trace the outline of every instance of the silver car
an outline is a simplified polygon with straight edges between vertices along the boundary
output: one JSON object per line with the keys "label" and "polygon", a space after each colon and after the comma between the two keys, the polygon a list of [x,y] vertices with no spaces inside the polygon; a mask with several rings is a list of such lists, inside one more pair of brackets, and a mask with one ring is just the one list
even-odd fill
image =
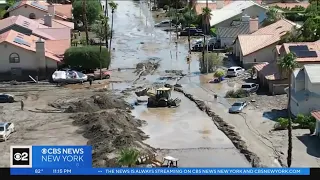
{"label": "silver car", "polygon": [[229,113],[238,113],[242,112],[242,111],[247,105],[248,104],[244,101],[245,102],[235,102],[229,109]]}

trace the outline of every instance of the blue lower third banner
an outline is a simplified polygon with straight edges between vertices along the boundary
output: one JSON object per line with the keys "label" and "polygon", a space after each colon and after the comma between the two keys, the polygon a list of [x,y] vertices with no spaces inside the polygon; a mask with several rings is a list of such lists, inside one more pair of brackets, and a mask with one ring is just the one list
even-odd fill
{"label": "blue lower third banner", "polygon": [[27,168],[11,168],[11,175],[310,175],[310,168],[87,168]]}
{"label": "blue lower third banner", "polygon": [[13,168],[92,168],[92,146],[11,146],[10,157],[10,167]]}

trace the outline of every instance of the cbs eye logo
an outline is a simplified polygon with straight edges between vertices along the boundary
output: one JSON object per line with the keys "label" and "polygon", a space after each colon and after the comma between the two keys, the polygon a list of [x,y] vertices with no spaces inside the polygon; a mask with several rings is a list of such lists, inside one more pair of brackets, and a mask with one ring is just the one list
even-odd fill
{"label": "cbs eye logo", "polygon": [[28,146],[18,146],[20,147],[15,146],[13,147],[11,147],[11,167],[32,167],[31,159],[32,152],[32,148]]}

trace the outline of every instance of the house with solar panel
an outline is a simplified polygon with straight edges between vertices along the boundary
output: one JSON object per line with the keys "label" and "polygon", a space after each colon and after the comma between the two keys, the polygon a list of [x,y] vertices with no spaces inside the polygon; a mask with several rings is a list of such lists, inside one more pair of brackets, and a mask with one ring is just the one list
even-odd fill
{"label": "house with solar panel", "polygon": [[54,19],[66,21],[72,21],[73,17],[72,16],[72,5],[70,4],[50,4],[45,1],[38,0],[31,1],[33,0],[22,0],[17,2],[7,10],[8,16],[16,16],[21,15],[31,19],[35,19],[44,18],[45,15],[50,14]]}

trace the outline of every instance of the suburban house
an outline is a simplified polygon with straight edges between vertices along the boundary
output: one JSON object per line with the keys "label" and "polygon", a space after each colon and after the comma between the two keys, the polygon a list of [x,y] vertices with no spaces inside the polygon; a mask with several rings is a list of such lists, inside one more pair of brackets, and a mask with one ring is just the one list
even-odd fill
{"label": "suburban house", "polygon": [[244,15],[243,15],[241,20],[239,21],[234,21],[232,26],[224,27],[218,27],[216,32],[217,34],[217,39],[221,41],[220,42],[221,47],[229,47],[233,46],[233,44],[238,35],[245,34],[250,34],[258,30],[259,28],[259,23],[258,18],[250,18],[250,16]]}
{"label": "suburban house", "polygon": [[[320,76],[319,71],[320,73],[320,65],[318,64],[306,64],[308,65],[304,65],[302,69],[297,69],[292,73],[291,94],[291,102],[290,106],[292,114],[296,116],[296,115],[300,113],[303,114],[307,114],[320,109]],[[288,88],[285,90],[288,91]]]}
{"label": "suburban house", "polygon": [[320,137],[320,111],[318,110],[314,111],[312,111],[311,114],[316,120],[316,124],[315,135],[319,137]]}
{"label": "suburban house", "polygon": [[288,78],[284,76],[281,76],[280,72],[281,72],[277,64],[277,60],[290,52],[295,54],[297,56],[296,60],[300,66],[308,64],[320,64],[320,41],[315,42],[306,42],[284,43],[281,45],[277,45],[275,49],[275,54],[274,61],[269,63],[267,62],[255,65],[254,68],[256,71],[259,82],[261,87],[268,87],[269,93],[274,95],[277,94],[285,94],[285,89],[288,85]]}
{"label": "suburban house", "polygon": [[281,45],[276,46],[275,56],[277,56],[277,58],[280,58],[291,52],[292,54],[293,52],[296,56],[296,60],[298,64],[302,66],[306,64],[320,64],[320,41],[315,41],[317,42],[300,42],[284,43]]}
{"label": "suburban house", "polygon": [[1,56],[0,65],[0,80],[29,80],[29,75],[35,78],[37,75],[40,79],[49,77],[56,69],[59,63],[63,58],[64,51],[70,47],[70,40],[44,40],[36,36],[23,34],[14,30],[10,30],[0,34],[0,52]]}
{"label": "suburban house", "polygon": [[72,5],[68,4],[50,4],[45,1],[35,0],[34,1],[30,0],[22,0],[17,2],[11,7],[7,10],[7,13],[9,13],[9,16],[16,16],[21,15],[31,19],[37,19],[42,18],[49,13],[50,14],[52,15],[54,19],[61,20],[71,20],[73,19],[72,14]]}
{"label": "suburban house", "polygon": [[[260,5],[259,4],[252,1],[235,1],[233,2],[228,4],[220,9],[214,10],[213,9],[211,13],[210,26],[221,27],[227,27],[232,25],[233,21],[237,21],[241,20],[241,17],[245,14],[249,16],[254,18],[258,18],[260,24],[266,17],[266,14],[267,8]],[[222,1],[217,1],[217,3],[220,2],[224,2]]]}
{"label": "suburban house", "polygon": [[274,53],[276,46],[281,39],[281,37],[290,31],[294,29],[294,27],[298,27],[300,26],[290,21],[285,19],[282,19],[272,24],[262,28],[251,34],[245,35],[239,35],[234,43],[233,52],[236,58],[244,68],[249,68],[256,64],[263,62],[273,62],[275,59],[275,55]]}
{"label": "suburban house", "polygon": [[18,16],[13,16],[0,20],[0,33],[3,33],[10,30],[14,30],[23,34],[28,35],[34,35],[47,40],[67,39],[71,40],[71,31],[73,27],[69,27],[72,25],[66,25],[66,23],[63,23],[59,20],[53,20],[52,16],[48,14],[44,18],[43,24],[41,24],[41,19],[36,21],[32,19],[30,19],[20,15]]}

